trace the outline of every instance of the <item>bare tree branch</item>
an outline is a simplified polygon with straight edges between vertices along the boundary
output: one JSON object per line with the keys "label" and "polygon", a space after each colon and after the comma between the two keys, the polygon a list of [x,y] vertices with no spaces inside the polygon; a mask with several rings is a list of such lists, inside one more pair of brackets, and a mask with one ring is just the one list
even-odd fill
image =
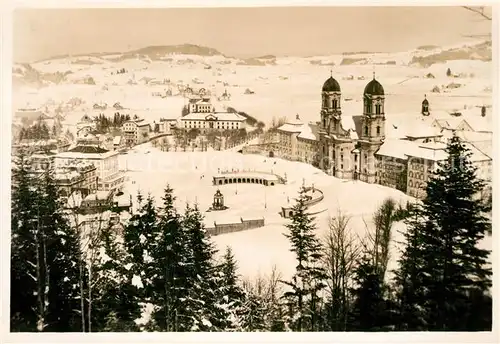
{"label": "bare tree branch", "polygon": [[490,21],[492,20],[492,16],[485,13],[485,8],[481,6],[482,7],[475,7],[465,6],[461,6],[465,9],[474,13],[478,14],[485,19]]}

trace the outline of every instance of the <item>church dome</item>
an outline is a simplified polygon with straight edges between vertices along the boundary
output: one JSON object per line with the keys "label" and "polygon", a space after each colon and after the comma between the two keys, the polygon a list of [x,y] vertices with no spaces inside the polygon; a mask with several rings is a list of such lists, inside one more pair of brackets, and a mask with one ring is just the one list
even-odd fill
{"label": "church dome", "polygon": [[341,92],[340,86],[338,82],[331,76],[329,79],[327,79],[323,85],[322,90],[324,92]]}
{"label": "church dome", "polygon": [[382,85],[375,79],[373,79],[367,84],[364,90],[364,94],[372,95],[373,96],[377,96],[384,95],[384,89]]}

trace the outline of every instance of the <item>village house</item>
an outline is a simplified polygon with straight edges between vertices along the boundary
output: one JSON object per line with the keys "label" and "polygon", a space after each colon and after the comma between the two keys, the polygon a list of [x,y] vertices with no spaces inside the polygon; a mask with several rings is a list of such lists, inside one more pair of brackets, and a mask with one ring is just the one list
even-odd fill
{"label": "village house", "polygon": [[64,166],[71,162],[79,161],[92,163],[96,167],[97,181],[97,190],[101,190],[105,191],[112,190],[118,190],[122,187],[125,177],[123,173],[119,169],[119,163],[118,161],[119,151],[109,151],[98,146],[84,145],[79,145],[74,148],[66,152],[58,153],[55,159],[56,167]]}
{"label": "village house", "polygon": [[122,135],[125,139],[125,144],[128,146],[132,146],[140,144],[148,141],[149,139],[150,127],[149,123],[144,120],[134,115],[134,119],[124,122],[122,126]]}

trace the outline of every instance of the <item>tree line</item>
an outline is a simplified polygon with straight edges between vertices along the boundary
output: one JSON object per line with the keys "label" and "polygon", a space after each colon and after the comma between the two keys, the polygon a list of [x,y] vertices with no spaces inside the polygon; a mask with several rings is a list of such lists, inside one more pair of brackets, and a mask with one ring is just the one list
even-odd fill
{"label": "tree line", "polygon": [[[220,256],[204,227],[202,214],[196,205],[187,204],[182,212],[177,211],[174,191],[168,184],[159,205],[151,196],[137,195],[137,208],[120,231],[108,226],[90,232],[94,239],[84,244],[82,229],[67,219],[49,172],[35,177],[30,174],[25,160],[21,157],[16,163],[12,194],[11,331],[490,331],[492,326],[491,267],[488,261],[489,252],[478,245],[492,227],[484,215],[490,211],[475,195],[484,187],[475,177],[475,169],[470,161],[470,153],[456,136],[448,145],[449,158],[441,163],[428,184],[425,200],[403,209],[390,199],[385,200],[372,216],[373,227],[365,238],[356,237],[351,230],[348,216],[340,212],[330,220],[329,230],[321,238],[317,233],[316,221],[306,210],[307,191],[301,189],[285,234],[295,257],[295,271],[289,279],[284,279],[276,269],[268,276],[246,281],[238,275],[237,264],[230,247]],[[394,222],[403,219],[407,227],[396,267],[390,267]],[[139,321],[146,308],[150,316]]]}
{"label": "tree line", "polygon": [[104,134],[108,133],[112,129],[121,128],[124,122],[131,120],[130,114],[120,114],[119,112],[115,112],[113,118],[108,117],[103,114],[99,114],[99,115],[94,117],[94,122],[96,123],[96,127],[95,132],[100,134]]}

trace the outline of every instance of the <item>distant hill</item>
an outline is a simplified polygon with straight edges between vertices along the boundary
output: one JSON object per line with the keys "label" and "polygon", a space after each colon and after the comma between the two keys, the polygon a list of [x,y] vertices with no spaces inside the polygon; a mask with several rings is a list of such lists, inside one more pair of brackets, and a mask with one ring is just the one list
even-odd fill
{"label": "distant hill", "polygon": [[224,54],[213,48],[191,44],[183,44],[181,45],[172,45],[150,46],[126,52],[97,52],[77,54],[70,55],[68,54],[52,56],[52,57],[32,62],[33,63],[43,62],[52,60],[69,58],[70,57],[81,57],[83,56],[100,57],[115,55],[120,55],[110,61],[117,61],[129,58],[134,58],[138,56],[148,57],[152,60],[157,60],[159,57],[171,54],[198,55],[201,56],[214,56],[218,55],[225,56]]}

